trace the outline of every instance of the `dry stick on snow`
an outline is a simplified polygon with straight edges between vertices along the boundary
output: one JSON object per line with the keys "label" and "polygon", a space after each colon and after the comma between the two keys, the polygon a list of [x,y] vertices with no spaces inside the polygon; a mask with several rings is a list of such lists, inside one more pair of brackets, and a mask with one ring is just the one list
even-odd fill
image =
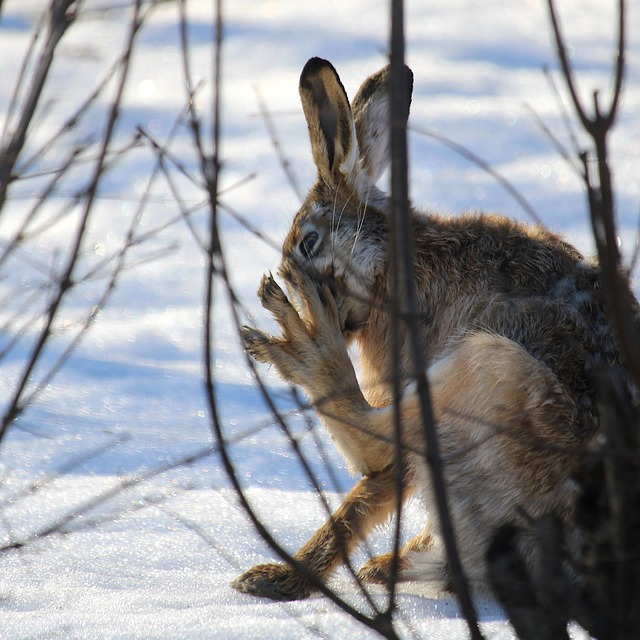
{"label": "dry stick on snow", "polygon": [[[395,448],[396,484],[396,526],[391,567],[388,586],[389,598],[386,614],[388,624],[392,625],[392,618],[396,603],[396,591],[400,568],[401,532],[403,509],[403,453],[401,403],[402,388],[400,366],[401,323],[414,305],[414,290],[408,280],[414,277],[412,260],[413,256],[409,228],[408,179],[408,157],[406,123],[405,114],[408,114],[410,97],[405,90],[407,72],[404,62],[404,0],[391,0],[390,28],[390,71],[387,90],[389,94],[391,174],[391,214],[389,224],[389,248],[393,289],[399,298],[394,305],[391,301],[389,312],[392,317],[391,347],[393,353],[392,364],[393,418]],[[433,423],[430,401],[427,388],[426,406],[421,400],[424,421]],[[414,339],[412,323],[409,327],[410,339]],[[409,260],[403,261],[402,256],[407,256]],[[420,394],[425,388],[417,390]]]}

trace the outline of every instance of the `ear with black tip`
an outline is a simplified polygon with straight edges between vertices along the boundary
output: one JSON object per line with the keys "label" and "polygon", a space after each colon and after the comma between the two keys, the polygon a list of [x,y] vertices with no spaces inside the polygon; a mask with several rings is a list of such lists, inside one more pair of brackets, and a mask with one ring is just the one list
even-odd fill
{"label": "ear with black tip", "polygon": [[355,125],[346,92],[335,69],[328,61],[318,58],[311,58],[306,64],[301,74],[299,89],[303,108],[308,127],[314,160],[320,176],[327,181],[335,180],[337,170],[348,176],[354,171],[358,156],[357,141],[355,133]]}
{"label": "ear with black tip", "polygon": [[[390,163],[390,120],[391,116],[389,94],[389,65],[367,79],[359,89],[352,103],[353,116],[355,121],[361,164],[373,182],[377,181]],[[402,101],[406,106],[406,112],[392,114],[406,124],[409,114],[409,109],[413,87],[413,74],[409,67],[403,66],[403,86],[406,93],[406,99]]]}

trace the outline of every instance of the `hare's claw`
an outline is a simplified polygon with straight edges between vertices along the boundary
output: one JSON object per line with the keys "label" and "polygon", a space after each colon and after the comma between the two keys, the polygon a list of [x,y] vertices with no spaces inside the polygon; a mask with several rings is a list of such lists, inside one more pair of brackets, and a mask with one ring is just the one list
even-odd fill
{"label": "hare's claw", "polygon": [[245,350],[253,357],[260,362],[269,363],[270,361],[268,356],[270,340],[269,336],[263,332],[252,327],[245,325],[243,325],[240,331]]}
{"label": "hare's claw", "polygon": [[263,564],[254,567],[237,578],[231,585],[235,589],[241,592],[274,600],[285,601],[303,599],[311,595],[312,589],[310,583],[288,565],[282,564]]}
{"label": "hare's claw", "polygon": [[286,341],[302,343],[304,342],[309,332],[309,328],[305,322],[300,316],[272,275],[268,274],[263,277],[258,291],[258,295],[264,308],[270,312],[278,323],[282,331]]}
{"label": "hare's claw", "polygon": [[241,335],[246,351],[259,362],[275,366],[283,378],[290,383],[304,386],[309,383],[308,370],[296,349],[296,345],[290,340],[273,337],[259,330],[244,325],[241,329]]}
{"label": "hare's claw", "polygon": [[280,304],[288,305],[289,302],[281,288],[270,273],[263,276],[258,292],[258,296],[262,304],[267,310],[272,311],[274,307]]}
{"label": "hare's claw", "polygon": [[281,268],[281,275],[286,281],[290,290],[295,290],[306,310],[305,317],[311,325],[316,326],[327,320],[332,324],[339,324],[339,315],[336,300],[336,283],[331,277],[317,273],[308,268],[300,269],[296,268],[289,263]]}

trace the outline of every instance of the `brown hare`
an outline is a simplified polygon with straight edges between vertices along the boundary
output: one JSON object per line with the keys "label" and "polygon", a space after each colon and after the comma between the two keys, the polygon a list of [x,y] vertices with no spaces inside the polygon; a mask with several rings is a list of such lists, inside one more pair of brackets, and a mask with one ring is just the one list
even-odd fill
{"label": "brown hare", "polygon": [[[617,350],[598,293],[598,270],[565,241],[545,229],[490,215],[441,216],[412,210],[415,273],[421,335],[452,518],[463,567],[474,585],[486,583],[486,551],[497,529],[506,524],[520,528],[520,551],[533,572],[536,567],[536,547],[530,523],[548,513],[556,514],[574,540],[574,504],[578,488],[571,478],[580,455],[599,426],[589,368],[618,363]],[[300,93],[319,177],[296,216],[285,241],[279,274],[287,285],[289,298],[271,276],[264,277],[259,293],[263,306],[274,315],[283,333],[279,338],[245,326],[243,333],[246,348],[257,360],[274,365],[285,380],[303,387],[352,470],[363,475],[337,511],[294,557],[307,570],[299,573],[286,564],[258,565],[232,583],[239,591],[276,599],[302,599],[315,590],[310,575],[324,581],[369,532],[393,513],[396,502],[396,481],[392,373],[397,356],[404,390],[400,404],[405,495],[419,494],[426,503],[429,525],[400,551],[400,579],[436,580],[447,586],[448,572],[430,486],[419,401],[411,384],[412,352],[406,332],[399,337],[399,353],[393,353],[388,229],[389,199],[375,184],[389,163],[389,107],[386,68],[366,80],[351,103],[332,64],[313,57],[301,72]],[[370,559],[360,571],[361,579],[380,582],[388,577],[391,560],[390,555]],[[362,372],[358,381],[346,347],[352,340],[359,346]],[[407,91],[412,92],[412,73],[407,69]]]}

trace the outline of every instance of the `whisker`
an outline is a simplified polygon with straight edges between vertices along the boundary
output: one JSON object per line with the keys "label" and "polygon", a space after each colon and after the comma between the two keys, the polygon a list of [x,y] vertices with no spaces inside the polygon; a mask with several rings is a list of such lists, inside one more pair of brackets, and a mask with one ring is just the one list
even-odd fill
{"label": "whisker", "polygon": [[[336,259],[335,258],[335,246],[338,227],[339,227],[342,220],[343,215],[351,200],[353,196],[352,192],[348,197],[341,210],[335,225],[334,230],[332,236],[332,260]],[[335,215],[336,210],[337,192],[336,188],[336,197],[334,201],[332,220]]]}
{"label": "whisker", "polygon": [[331,225],[331,242],[332,240],[331,252],[332,266],[335,255],[335,243],[337,226],[336,218],[336,214],[338,191],[338,187],[336,187],[332,208]]}
{"label": "whisker", "polygon": [[361,201],[362,209],[362,216],[359,212],[359,208],[356,212],[357,217],[358,221],[355,234],[354,235],[354,239],[350,255],[350,258],[352,258],[355,250],[356,245],[359,239],[361,233],[364,226],[364,222],[368,206],[369,196],[369,191],[367,190],[366,200],[362,203]]}

